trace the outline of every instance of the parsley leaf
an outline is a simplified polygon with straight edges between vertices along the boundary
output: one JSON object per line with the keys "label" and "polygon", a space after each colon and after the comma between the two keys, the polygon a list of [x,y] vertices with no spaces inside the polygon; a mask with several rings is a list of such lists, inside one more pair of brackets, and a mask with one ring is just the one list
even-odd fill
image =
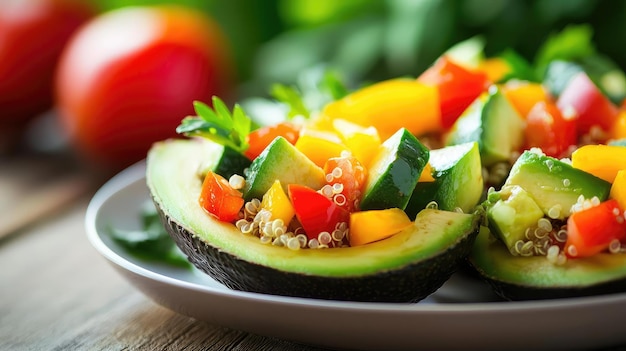
{"label": "parsley leaf", "polygon": [[292,119],[298,115],[303,116],[306,118],[310,118],[310,112],[307,108],[304,102],[303,97],[299,91],[296,87],[284,85],[284,84],[277,83],[272,85],[270,92],[270,95],[280,102],[286,104],[289,108],[287,116],[288,119]]}
{"label": "parsley leaf", "polygon": [[231,148],[241,153],[243,153],[249,146],[246,139],[251,130],[251,120],[245,113],[239,104],[235,104],[232,114],[223,101],[217,97],[213,97],[212,102],[213,108],[199,101],[194,101],[194,108],[197,116],[189,116],[183,119],[181,123],[176,129],[177,133],[189,136],[200,136],[211,140],[217,143]]}
{"label": "parsley leaf", "polygon": [[301,116],[308,118],[329,102],[340,99],[347,95],[349,91],[340,78],[338,73],[325,67],[317,67],[303,72],[299,75],[297,84],[290,86],[278,83],[272,85],[270,91],[270,95],[279,102],[287,106],[288,110],[287,115],[287,119],[292,119],[297,116]]}
{"label": "parsley leaf", "polygon": [[344,97],[350,93],[347,88],[336,72],[330,70],[326,70],[324,74],[320,83],[320,90],[328,92],[328,93],[333,100],[338,100]]}

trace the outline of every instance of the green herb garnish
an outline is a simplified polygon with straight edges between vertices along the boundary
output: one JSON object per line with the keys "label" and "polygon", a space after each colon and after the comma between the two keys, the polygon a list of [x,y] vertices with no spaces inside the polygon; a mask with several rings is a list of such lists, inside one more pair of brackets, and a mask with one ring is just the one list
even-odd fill
{"label": "green herb garnish", "polygon": [[335,71],[327,70],[324,73],[324,74],[320,83],[320,90],[327,92],[333,100],[338,100],[348,95],[349,91],[348,89]]}
{"label": "green herb garnish", "polygon": [[135,230],[125,230],[117,228],[109,228],[109,233],[111,238],[131,254],[136,257],[142,259],[155,262],[160,262],[179,267],[190,268],[191,265],[184,254],[178,248],[161,223],[155,207],[150,201],[143,206],[140,216],[142,223],[141,229]]}
{"label": "green herb garnish", "polygon": [[299,115],[309,119],[310,115],[310,112],[306,106],[303,99],[302,95],[297,88],[278,83],[272,85],[270,92],[271,96],[280,102],[286,104],[289,108],[287,116],[288,119],[292,119]]}
{"label": "green herb garnish", "polygon": [[189,136],[200,136],[211,140],[219,144],[230,147],[235,150],[242,153],[249,147],[246,138],[251,130],[251,120],[245,113],[239,104],[235,104],[232,113],[229,110],[223,101],[217,97],[213,97],[212,102],[213,108],[199,101],[194,101],[194,108],[197,116],[189,116],[183,119],[181,123],[176,129],[177,133]]}

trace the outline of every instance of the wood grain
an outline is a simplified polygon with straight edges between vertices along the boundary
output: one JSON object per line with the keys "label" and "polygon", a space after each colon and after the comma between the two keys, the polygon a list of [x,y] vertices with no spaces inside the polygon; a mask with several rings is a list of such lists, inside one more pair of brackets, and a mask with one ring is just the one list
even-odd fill
{"label": "wood grain", "polygon": [[0,240],[19,231],[24,227],[55,213],[82,196],[94,186],[92,179],[88,177],[86,173],[77,171],[77,165],[68,158],[53,156],[30,156],[23,157],[0,159]]}
{"label": "wood grain", "polygon": [[314,351],[319,349],[286,341],[250,334],[199,321],[177,314],[154,303],[121,278],[88,242],[83,224],[88,198],[83,196],[79,201],[46,220],[37,223],[21,233],[0,243],[0,350],[255,350]]}

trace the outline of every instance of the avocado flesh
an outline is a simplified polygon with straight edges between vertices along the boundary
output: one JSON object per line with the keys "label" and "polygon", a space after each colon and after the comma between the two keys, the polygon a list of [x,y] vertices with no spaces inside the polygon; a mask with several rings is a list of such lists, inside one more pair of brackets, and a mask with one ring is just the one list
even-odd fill
{"label": "avocado flesh", "polygon": [[517,241],[522,240],[526,240],[525,233],[527,228],[537,225],[538,220],[544,217],[544,213],[527,192],[518,186],[509,186],[504,188],[499,192],[503,198],[499,200],[495,203],[487,206],[487,216],[489,224],[489,228],[503,241],[511,252]]}
{"label": "avocado flesh", "polygon": [[506,246],[500,241],[495,239],[486,227],[482,227],[470,255],[469,261],[482,277],[491,284],[497,294],[508,300],[548,299],[555,298],[588,296],[626,291],[626,254],[616,254],[604,253],[585,258],[575,259],[570,259],[563,265],[556,265],[549,262],[545,256],[536,256],[524,257],[511,255]]}
{"label": "avocado flesh", "polygon": [[285,189],[283,189],[287,194],[287,185],[295,183],[304,185],[316,189],[321,188],[325,183],[325,175],[323,169],[319,167],[310,160],[283,137],[278,137],[273,140],[255,160],[250,164],[248,179],[243,190],[244,197],[247,201],[256,198],[261,199],[264,194],[274,184],[275,180],[279,180]]}
{"label": "avocado flesh", "polygon": [[221,222],[204,212],[197,203],[202,181],[196,173],[202,159],[216,156],[202,152],[201,144],[193,140],[171,140],[155,144],[148,155],[147,168],[147,184],[165,227],[182,250],[196,266],[230,288],[241,290],[284,295],[344,300],[377,301],[418,301],[439,288],[449,277],[468,254],[478,229],[479,215],[430,210],[419,213],[415,225],[387,239],[366,245],[348,248],[319,250],[307,249],[294,251],[286,248],[263,244],[256,237],[242,234],[233,224]]}
{"label": "avocado flesh", "polygon": [[[563,219],[570,215],[571,208],[577,201],[580,194],[588,200],[595,196],[601,201],[607,200],[612,184],[583,171],[575,168],[570,165],[548,156],[525,150],[513,166],[503,187],[517,185],[524,189],[535,201],[548,217]],[[556,215],[550,211],[555,208],[559,208]]]}

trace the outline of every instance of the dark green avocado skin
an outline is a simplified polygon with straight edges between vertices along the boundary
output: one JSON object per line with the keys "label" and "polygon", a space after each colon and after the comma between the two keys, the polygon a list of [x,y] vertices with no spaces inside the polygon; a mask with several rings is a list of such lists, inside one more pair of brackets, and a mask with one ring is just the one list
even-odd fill
{"label": "dark green avocado skin", "polygon": [[[483,274],[483,279],[490,285],[495,293],[504,300],[513,301],[536,300],[543,300],[565,298],[571,298],[610,294],[615,293],[623,293],[626,289],[626,278],[595,285],[583,287],[575,287],[561,288],[557,287],[551,288],[543,288],[513,284],[486,277]],[[481,273],[477,268],[479,275]]]}
{"label": "dark green avocado skin", "polygon": [[468,255],[478,232],[478,227],[466,235],[454,246],[432,258],[391,271],[385,271],[370,275],[350,277],[325,277],[286,272],[242,260],[209,245],[167,216],[155,201],[163,225],[181,250],[187,255],[190,262],[217,281],[232,289],[243,291],[278,295],[333,300],[373,302],[418,302],[437,290],[460,266]]}

